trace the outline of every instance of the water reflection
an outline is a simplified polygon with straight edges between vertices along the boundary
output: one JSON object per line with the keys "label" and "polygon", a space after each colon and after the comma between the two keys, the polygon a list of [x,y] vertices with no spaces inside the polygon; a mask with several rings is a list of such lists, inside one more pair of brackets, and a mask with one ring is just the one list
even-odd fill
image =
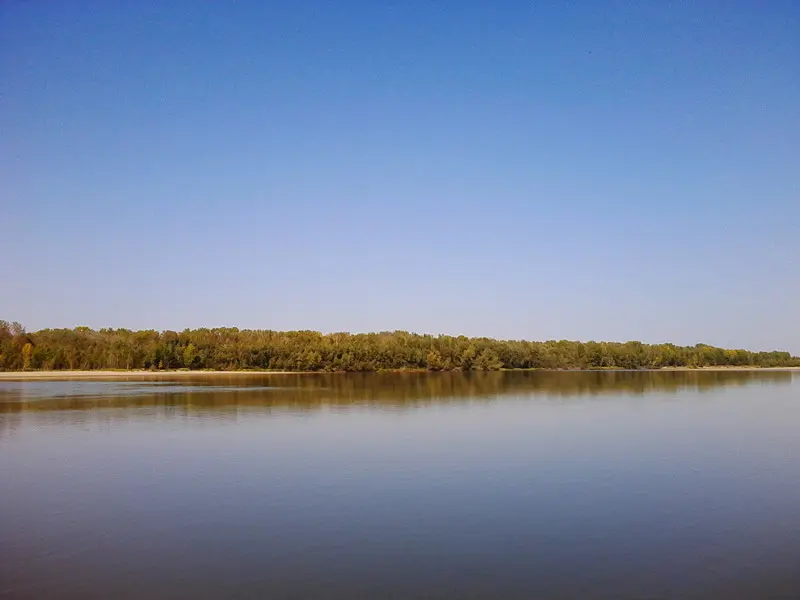
{"label": "water reflection", "polygon": [[464,400],[488,400],[502,396],[528,396],[543,395],[565,397],[616,395],[642,395],[653,393],[707,392],[725,386],[768,385],[792,384],[792,371],[635,371],[539,372],[339,374],[239,375],[202,376],[169,380],[153,381],[132,376],[125,381],[54,381],[0,382],[0,414],[26,411],[77,410],[106,407],[146,407],[150,406],[216,408],[235,406],[288,407],[309,411],[327,405],[353,405],[396,408]]}

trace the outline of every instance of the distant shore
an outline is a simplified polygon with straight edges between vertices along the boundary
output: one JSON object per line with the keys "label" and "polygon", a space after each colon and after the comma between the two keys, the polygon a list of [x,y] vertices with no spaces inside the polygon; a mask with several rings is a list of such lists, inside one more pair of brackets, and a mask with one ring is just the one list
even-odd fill
{"label": "distant shore", "polygon": [[[119,379],[133,377],[148,379],[164,379],[180,377],[254,376],[279,375],[319,374],[324,372],[300,371],[236,370],[215,371],[211,370],[180,370],[160,371],[138,370],[50,370],[48,371],[18,371],[0,372],[0,380],[11,380],[84,379],[88,378]],[[800,367],[768,367],[746,366],[709,366],[696,368],[684,367],[666,367],[659,369],[642,369],[638,371],[694,372],[767,371],[795,371],[800,372]],[[625,371],[621,369],[594,369],[578,370],[544,369],[518,370],[510,369],[506,372],[521,371],[572,372]],[[387,372],[407,372],[426,373],[430,371],[400,371],[384,371]]]}

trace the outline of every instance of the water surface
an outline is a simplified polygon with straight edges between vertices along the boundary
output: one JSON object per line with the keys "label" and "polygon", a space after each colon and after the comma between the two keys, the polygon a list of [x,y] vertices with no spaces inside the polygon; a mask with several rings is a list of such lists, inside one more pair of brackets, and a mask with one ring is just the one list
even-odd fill
{"label": "water surface", "polygon": [[0,381],[0,596],[11,598],[627,598],[747,598],[800,596],[800,374],[785,372],[633,372],[535,373],[240,376],[150,381],[130,376],[124,381]]}

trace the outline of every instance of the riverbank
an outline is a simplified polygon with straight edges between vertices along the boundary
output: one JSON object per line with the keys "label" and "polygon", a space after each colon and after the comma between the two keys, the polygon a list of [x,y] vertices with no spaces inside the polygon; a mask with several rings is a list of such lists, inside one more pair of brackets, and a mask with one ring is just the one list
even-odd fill
{"label": "riverbank", "polygon": [[770,367],[748,366],[706,366],[704,367],[663,367],[656,370],[663,371],[796,371],[800,372],[800,366]]}
{"label": "riverbank", "polygon": [[298,374],[300,372],[280,371],[224,371],[186,370],[164,371],[134,370],[78,370],[74,371],[68,370],[51,370],[49,371],[30,371],[0,372],[0,380],[74,379],[95,378],[113,379],[133,377],[147,379],[160,379],[180,377],[213,377],[223,375],[234,375],[239,376],[256,375],[260,376],[269,375],[275,375]]}
{"label": "riverbank", "polygon": [[[306,371],[278,371],[234,370],[217,371],[207,370],[182,370],[160,371],[138,370],[51,370],[47,371],[26,371],[0,372],[0,380],[42,380],[53,379],[64,380],[94,378],[101,379],[120,379],[133,377],[143,379],[169,379],[187,377],[252,376],[279,375],[292,375],[318,373]],[[684,367],[666,367],[655,370],[662,371],[676,371],[697,372],[701,371],[722,372],[745,371],[795,371],[800,372],[800,367],[768,367],[746,366],[709,366],[696,368]],[[579,370],[570,370],[576,372],[611,371],[618,371],[621,369],[599,369]],[[542,369],[520,370],[509,369],[508,371],[570,371],[558,369]],[[425,373],[430,372],[422,370],[406,371],[401,370],[396,372],[406,372]]]}

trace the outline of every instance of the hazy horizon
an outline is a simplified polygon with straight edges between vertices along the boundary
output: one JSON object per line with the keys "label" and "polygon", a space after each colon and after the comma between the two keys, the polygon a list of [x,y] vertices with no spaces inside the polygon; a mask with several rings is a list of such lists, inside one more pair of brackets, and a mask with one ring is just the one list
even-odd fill
{"label": "hazy horizon", "polygon": [[0,279],[5,282],[0,318],[19,321],[30,330],[79,326],[161,330],[224,326],[254,329],[370,332],[400,330],[502,339],[666,342],[800,353],[800,190],[797,173],[800,132],[800,6],[788,1],[759,5],[580,3],[574,5],[464,2],[449,9],[424,3],[381,5],[366,2],[273,4],[119,3],[81,1],[70,3],[4,3],[0,8],[0,175],[3,179]]}

